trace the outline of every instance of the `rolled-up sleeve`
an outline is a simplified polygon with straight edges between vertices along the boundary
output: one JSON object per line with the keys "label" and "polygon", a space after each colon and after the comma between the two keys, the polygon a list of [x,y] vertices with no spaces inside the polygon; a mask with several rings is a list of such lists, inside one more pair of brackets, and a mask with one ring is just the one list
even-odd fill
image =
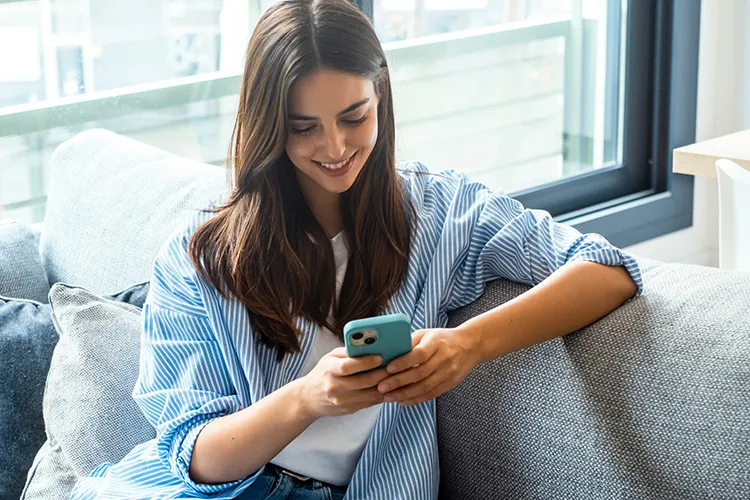
{"label": "rolled-up sleeve", "polygon": [[448,307],[458,307],[481,295],[485,282],[501,278],[536,286],[565,263],[576,261],[589,261],[611,266],[623,266],[629,273],[638,289],[636,296],[642,294],[643,284],[640,269],[636,259],[612,245],[602,236],[595,234],[582,234],[573,227],[555,222],[548,212],[524,208],[521,203],[499,191],[493,192],[481,183],[471,182],[465,174],[447,170],[431,178],[427,183],[424,197],[428,222],[440,235],[437,248],[449,248],[452,260],[451,283],[447,286],[455,300],[448,299]]}
{"label": "rolled-up sleeve", "polygon": [[198,278],[185,252],[183,238],[174,238],[160,253],[155,263],[149,294],[143,309],[143,325],[139,376],[132,395],[145,416],[157,430],[157,447],[160,460],[168,466],[172,473],[197,492],[208,494],[218,493],[246,481],[253,482],[254,476],[223,484],[199,484],[190,479],[189,468],[194,445],[201,430],[214,419],[241,410],[241,404],[231,380],[218,342],[202,302],[196,281]]}

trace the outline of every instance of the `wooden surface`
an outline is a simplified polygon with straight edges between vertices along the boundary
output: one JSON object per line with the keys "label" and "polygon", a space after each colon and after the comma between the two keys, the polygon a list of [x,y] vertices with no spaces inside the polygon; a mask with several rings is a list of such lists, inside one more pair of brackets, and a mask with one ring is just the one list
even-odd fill
{"label": "wooden surface", "polygon": [[673,152],[673,172],[678,173],[710,177],[716,177],[716,161],[723,158],[731,160],[750,171],[750,129],[701,142],[677,148]]}

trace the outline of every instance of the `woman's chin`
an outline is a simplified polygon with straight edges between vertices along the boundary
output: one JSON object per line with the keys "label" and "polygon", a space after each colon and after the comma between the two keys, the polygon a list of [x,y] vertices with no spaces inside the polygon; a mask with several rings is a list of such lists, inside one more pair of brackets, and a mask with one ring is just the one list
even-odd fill
{"label": "woman's chin", "polygon": [[[361,165],[356,163],[344,172],[336,172],[332,173],[326,172],[319,172],[326,167],[318,166],[318,171],[313,178],[324,190],[334,194],[340,194],[346,192],[352,187],[358,176],[361,170]],[[348,167],[343,167],[339,170],[343,170]]]}

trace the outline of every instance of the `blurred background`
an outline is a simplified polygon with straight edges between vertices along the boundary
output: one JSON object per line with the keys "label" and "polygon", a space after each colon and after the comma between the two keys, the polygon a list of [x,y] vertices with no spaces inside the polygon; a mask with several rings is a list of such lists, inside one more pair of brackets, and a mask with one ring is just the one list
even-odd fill
{"label": "blurred background", "polygon": [[[432,170],[458,168],[494,188],[513,193],[619,163],[621,159],[621,114],[625,21],[629,2],[606,0],[374,0],[370,5],[374,24],[392,68],[397,124],[397,160],[420,160]],[[0,2],[0,217],[34,223],[44,219],[46,163],[57,145],[83,129],[103,127],[187,157],[218,165],[225,164],[246,46],[257,20],[274,1],[258,0],[24,0]]]}

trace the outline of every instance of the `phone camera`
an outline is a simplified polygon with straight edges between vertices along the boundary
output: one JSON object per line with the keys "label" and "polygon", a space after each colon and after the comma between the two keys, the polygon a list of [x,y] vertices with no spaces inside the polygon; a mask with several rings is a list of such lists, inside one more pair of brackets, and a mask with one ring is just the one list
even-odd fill
{"label": "phone camera", "polygon": [[363,335],[363,333],[361,332],[357,332],[353,334],[352,337],[354,340],[358,340],[362,339]]}
{"label": "phone camera", "polygon": [[365,339],[365,343],[369,345],[370,345],[376,342],[376,339],[373,337],[369,337]]}

